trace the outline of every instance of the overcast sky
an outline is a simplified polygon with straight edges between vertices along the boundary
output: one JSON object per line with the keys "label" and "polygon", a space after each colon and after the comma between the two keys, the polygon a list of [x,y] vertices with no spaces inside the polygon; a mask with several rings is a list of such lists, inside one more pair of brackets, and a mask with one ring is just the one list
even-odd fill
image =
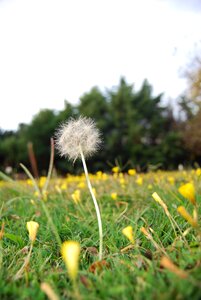
{"label": "overcast sky", "polygon": [[176,98],[185,88],[185,80],[180,78],[179,70],[189,62],[189,54],[193,51],[195,43],[201,40],[201,0],[183,0],[32,0],[0,0],[0,129],[16,129],[19,123],[31,121],[33,115],[43,108],[62,109],[64,104],[64,99],[74,103],[78,102],[80,95],[90,90],[92,86],[98,86],[103,90],[118,84],[120,76],[125,76],[128,82],[133,83],[138,90],[143,79],[147,78],[154,88],[154,94],[165,92],[165,98]]}

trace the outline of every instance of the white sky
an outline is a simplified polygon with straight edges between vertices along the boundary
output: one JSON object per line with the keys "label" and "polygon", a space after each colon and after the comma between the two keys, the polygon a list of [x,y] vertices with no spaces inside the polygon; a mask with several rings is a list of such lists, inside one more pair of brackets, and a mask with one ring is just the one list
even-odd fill
{"label": "white sky", "polygon": [[175,98],[185,89],[185,80],[180,78],[179,69],[188,63],[188,55],[194,49],[194,44],[201,39],[201,0],[183,0],[32,0],[0,0],[0,129],[16,129],[19,123],[31,121],[33,115],[43,108],[63,109],[64,99],[76,104],[81,95],[96,85],[103,90],[118,84],[121,75],[125,76],[128,82],[135,84],[136,89],[139,89],[143,79],[147,78],[154,88],[154,94],[165,92],[165,98]]}

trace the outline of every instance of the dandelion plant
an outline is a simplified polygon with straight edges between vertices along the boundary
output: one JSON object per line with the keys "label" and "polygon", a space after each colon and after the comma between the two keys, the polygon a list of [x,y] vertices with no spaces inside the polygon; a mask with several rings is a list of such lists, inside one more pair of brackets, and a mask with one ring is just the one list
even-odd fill
{"label": "dandelion plant", "polygon": [[101,216],[99,207],[91,184],[86,163],[86,158],[91,156],[99,149],[101,142],[100,133],[96,126],[94,122],[91,118],[81,117],[77,119],[71,119],[61,125],[57,131],[56,136],[56,146],[61,156],[63,156],[74,162],[78,159],[81,159],[83,166],[87,183],[95,208],[98,222],[99,232],[99,260],[102,260],[103,244],[103,237]]}

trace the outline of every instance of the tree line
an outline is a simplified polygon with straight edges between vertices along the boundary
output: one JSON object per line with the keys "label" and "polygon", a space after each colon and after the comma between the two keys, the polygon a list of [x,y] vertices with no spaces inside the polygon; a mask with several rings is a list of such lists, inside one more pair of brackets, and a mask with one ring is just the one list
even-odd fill
{"label": "tree line", "polygon": [[[64,121],[71,117],[85,116],[93,118],[101,132],[103,141],[100,151],[92,158],[88,162],[90,170],[94,172],[98,170],[109,170],[113,166],[117,164],[124,170],[131,168],[136,168],[142,171],[159,168],[168,169],[176,169],[180,163],[186,165],[201,161],[201,136],[198,139],[196,131],[201,135],[199,122],[201,118],[201,114],[199,109],[195,112],[189,100],[186,96],[181,97],[179,105],[182,117],[174,114],[174,108],[167,104],[162,103],[162,94],[153,97],[152,87],[146,79],[139,90],[135,91],[134,86],[127,83],[125,79],[121,78],[117,87],[108,90],[104,92],[97,87],[93,87],[90,91],[84,94],[77,105],[73,105],[69,102],[65,101],[64,109],[60,111],[45,109],[35,115],[30,124],[20,124],[17,131],[6,131],[0,130],[0,167],[3,171],[8,165],[20,172],[20,162],[31,168],[28,147],[31,143],[37,163],[39,174],[41,174],[48,169],[50,153],[50,138],[54,137],[56,128]],[[55,168],[59,173],[75,172],[79,172],[80,168],[80,163],[74,165],[66,160],[59,157],[56,152],[55,159]]]}

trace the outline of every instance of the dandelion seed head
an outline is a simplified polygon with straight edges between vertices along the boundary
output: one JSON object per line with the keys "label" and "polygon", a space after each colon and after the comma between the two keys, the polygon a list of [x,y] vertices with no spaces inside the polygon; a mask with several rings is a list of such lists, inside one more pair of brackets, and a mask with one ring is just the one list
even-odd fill
{"label": "dandelion seed head", "polygon": [[56,146],[61,156],[67,157],[71,160],[75,161],[76,159],[81,157],[80,150],[80,146],[83,153],[86,158],[92,155],[99,149],[101,142],[100,132],[96,127],[95,122],[91,118],[83,117],[79,117],[77,120],[72,118],[66,122],[63,123],[59,128],[56,133]]}

